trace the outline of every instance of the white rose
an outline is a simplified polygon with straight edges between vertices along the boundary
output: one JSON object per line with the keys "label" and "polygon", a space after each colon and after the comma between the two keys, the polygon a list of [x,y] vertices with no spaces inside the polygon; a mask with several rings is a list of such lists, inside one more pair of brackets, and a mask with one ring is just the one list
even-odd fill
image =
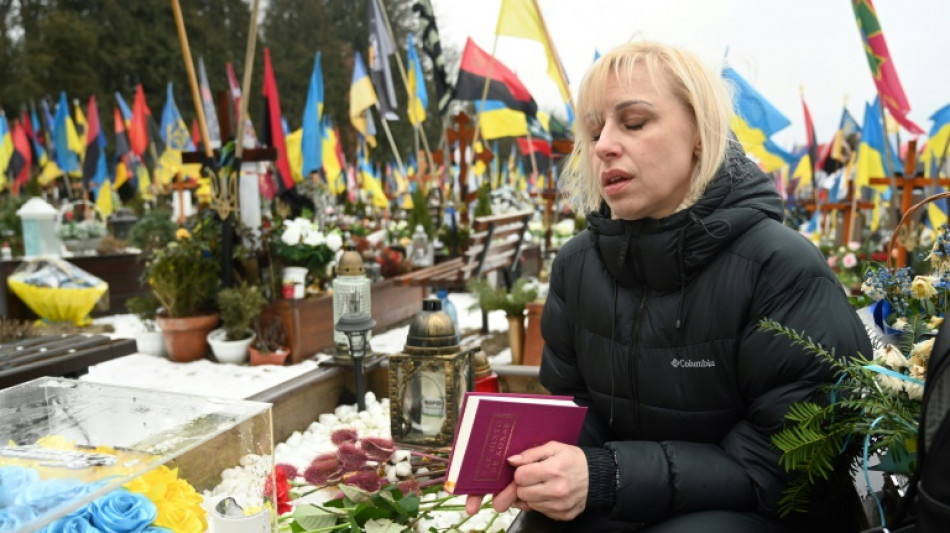
{"label": "white rose", "polygon": [[297,245],[300,241],[301,236],[297,226],[289,225],[283,232],[281,235],[281,240],[286,244],[290,246]]}
{"label": "white rose", "polygon": [[896,393],[903,391],[903,380],[898,378],[880,374],[876,378],[877,380],[883,388],[891,391]]}
{"label": "white rose", "polygon": [[326,238],[326,243],[332,252],[336,252],[342,247],[343,241],[342,237],[338,232],[334,232],[329,234]]}
{"label": "white rose", "polygon": [[911,285],[911,292],[914,297],[918,299],[929,299],[936,295],[936,290],[934,286],[935,278],[924,276],[916,276]]}
{"label": "white rose", "polygon": [[910,399],[917,400],[922,400],[924,391],[924,387],[916,383],[904,382],[904,389]]}
{"label": "white rose", "polygon": [[315,247],[322,243],[324,237],[318,232],[310,232],[304,236],[303,243],[309,246]]}
{"label": "white rose", "polygon": [[878,349],[875,353],[875,359],[881,361],[885,366],[895,370],[898,370],[908,366],[908,361],[897,347],[892,345],[886,345],[883,347]]}

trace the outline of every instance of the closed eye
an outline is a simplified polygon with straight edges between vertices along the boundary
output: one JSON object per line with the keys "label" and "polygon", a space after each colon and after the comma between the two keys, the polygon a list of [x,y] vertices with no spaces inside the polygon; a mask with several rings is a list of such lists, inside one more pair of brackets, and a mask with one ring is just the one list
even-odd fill
{"label": "closed eye", "polygon": [[646,122],[641,122],[637,123],[629,124],[625,125],[625,129],[636,131],[642,130]]}

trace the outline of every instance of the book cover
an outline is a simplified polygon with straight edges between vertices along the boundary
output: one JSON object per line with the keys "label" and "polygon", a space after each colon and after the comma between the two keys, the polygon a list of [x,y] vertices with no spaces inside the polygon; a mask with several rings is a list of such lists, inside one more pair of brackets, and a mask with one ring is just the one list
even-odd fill
{"label": "book cover", "polygon": [[505,488],[513,479],[514,467],[508,463],[507,458],[534,447],[553,441],[574,445],[579,437],[587,408],[575,405],[571,397],[562,396],[467,392],[464,397],[444,486],[446,491],[453,494],[495,494]]}

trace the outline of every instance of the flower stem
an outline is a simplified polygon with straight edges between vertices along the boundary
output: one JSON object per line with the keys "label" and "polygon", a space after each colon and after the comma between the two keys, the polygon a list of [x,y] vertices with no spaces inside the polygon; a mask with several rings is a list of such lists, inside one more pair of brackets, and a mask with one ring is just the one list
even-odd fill
{"label": "flower stem", "polygon": [[413,450],[410,451],[412,456],[424,458],[433,461],[437,462],[448,463],[448,460],[446,458]]}

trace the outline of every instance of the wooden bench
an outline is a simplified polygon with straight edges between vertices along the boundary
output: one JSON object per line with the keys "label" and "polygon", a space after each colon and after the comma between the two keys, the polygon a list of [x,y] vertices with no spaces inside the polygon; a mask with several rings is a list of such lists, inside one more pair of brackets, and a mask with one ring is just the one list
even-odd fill
{"label": "wooden bench", "polygon": [[38,337],[7,344],[0,345],[0,389],[45,376],[69,376],[84,373],[90,366],[136,352],[136,344],[134,339],[112,339],[104,335],[63,334]]}
{"label": "wooden bench", "polygon": [[422,268],[394,278],[397,282],[402,284],[444,288],[464,288],[469,279],[481,277],[491,272],[498,271],[502,273],[506,286],[510,287],[517,276],[519,264],[528,223],[533,213],[531,209],[509,213],[475,218],[471,226],[471,232],[466,249],[458,257],[427,267]]}

